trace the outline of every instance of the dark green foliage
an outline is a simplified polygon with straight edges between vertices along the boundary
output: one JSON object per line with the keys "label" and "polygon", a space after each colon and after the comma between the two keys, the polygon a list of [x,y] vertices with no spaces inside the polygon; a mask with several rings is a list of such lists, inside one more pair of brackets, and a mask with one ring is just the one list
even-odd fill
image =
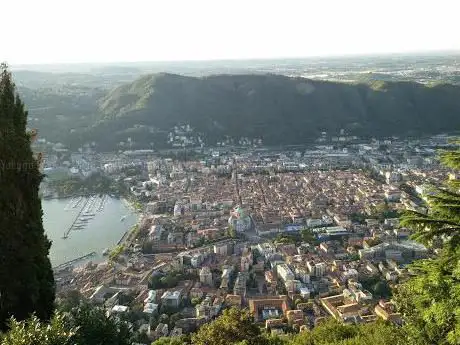
{"label": "dark green foliage", "polygon": [[318,241],[315,235],[311,229],[304,229],[300,231],[302,241],[308,243],[312,245],[316,245],[318,242]]}
{"label": "dark green foliage", "polygon": [[392,294],[391,289],[388,284],[387,282],[382,280],[382,281],[377,282],[370,290],[375,298],[389,298],[391,295]]}
{"label": "dark green foliage", "polygon": [[60,197],[68,197],[76,195],[112,194],[119,195],[126,194],[127,190],[126,186],[120,181],[115,181],[99,173],[96,173],[84,179],[79,177],[67,177],[63,179],[57,179],[49,181],[49,187],[53,190],[57,192]]}
{"label": "dark green foliage", "polygon": [[[428,214],[422,214],[412,211],[407,212],[404,216],[401,223],[414,229],[416,239],[430,245],[441,242],[443,243],[441,253],[437,258],[419,261],[411,265],[411,269],[417,275],[396,288],[395,300],[406,321],[405,330],[408,336],[408,343],[425,345],[438,344],[460,344],[460,195],[456,186],[451,183],[440,189],[433,188],[432,192],[427,197],[429,209]],[[460,150],[445,152],[440,156],[443,163],[458,172],[460,171]]]}
{"label": "dark green foliage", "polygon": [[2,337],[0,334],[0,340],[2,345],[26,345],[30,344],[45,345],[70,345],[74,344],[73,340],[77,330],[66,327],[64,315],[59,314],[54,316],[49,324],[44,323],[34,316],[26,321],[20,322],[12,319],[10,323],[10,331]]}
{"label": "dark green foliage", "polygon": [[54,315],[49,324],[42,323],[37,317],[33,317],[24,321],[20,321],[11,320],[10,325],[10,331],[0,336],[0,345],[72,345],[76,344],[81,345],[131,345],[134,336],[140,337],[131,331],[126,321],[113,317],[107,317],[104,309],[99,307],[95,307],[85,304],[83,304],[65,313],[59,312]]}
{"label": "dark green foliage", "polygon": [[85,304],[77,308],[74,308],[66,318],[67,328],[78,328],[73,340],[75,344],[84,345],[130,345],[132,334],[127,323],[123,320],[121,320],[116,317],[107,317],[105,310],[101,308],[90,306]]}
{"label": "dark green foliage", "polygon": [[360,283],[362,284],[363,288],[369,291],[373,294],[374,298],[387,298],[391,296],[391,289],[388,284],[387,281],[383,280],[380,276],[373,276],[369,277],[366,277],[360,278]]}
{"label": "dark green foliage", "polygon": [[81,293],[77,290],[70,290],[65,292],[61,293],[60,297],[56,299],[57,309],[62,312],[68,312],[74,308],[79,306],[83,301],[83,297]]}
{"label": "dark green foliage", "polygon": [[189,343],[188,341],[187,343],[187,338],[184,336],[180,336],[182,337],[162,337],[153,342],[151,345],[181,345]]}
{"label": "dark green foliage", "polygon": [[[297,144],[315,139],[323,129],[336,135],[342,127],[354,136],[380,136],[413,132],[437,132],[460,128],[460,120],[457,115],[460,104],[460,89],[454,86],[442,85],[430,88],[414,83],[385,83],[385,88],[377,88],[364,84],[348,84],[310,80],[272,75],[226,75],[195,78],[168,74],[147,75],[131,83],[116,88],[100,101],[100,109],[105,115],[95,131],[109,131],[116,142],[125,137],[122,131],[139,123],[167,130],[178,123],[188,122],[213,143],[225,135],[236,137],[263,137],[266,144]],[[139,142],[143,134],[139,133]]]}
{"label": "dark green foliage", "polygon": [[250,317],[244,311],[240,311],[236,309],[230,309],[225,312],[223,316],[204,326],[192,337],[192,344],[207,344],[248,345],[252,344],[263,345],[343,345],[347,344],[360,345],[385,345],[390,344],[395,345],[404,344],[403,332],[397,327],[380,321],[376,323],[361,325],[345,325],[336,321],[333,319],[329,319],[319,324],[311,331],[302,332],[296,335],[290,335],[281,337],[273,336],[263,333],[252,322]]}
{"label": "dark green foliage", "polygon": [[399,218],[399,214],[396,210],[392,209],[388,203],[384,202],[379,204],[374,208],[373,213],[371,218],[380,219],[378,220],[383,221],[384,219],[393,218]]}
{"label": "dark green foliage", "polygon": [[[433,187],[426,195],[429,210],[427,214],[414,211],[406,211],[401,221],[401,225],[410,227],[416,231],[413,237],[417,240],[430,245],[435,240],[440,239],[446,242],[450,242],[454,246],[460,245],[460,196],[458,188],[455,182],[442,188],[437,188]],[[460,171],[460,149],[453,151],[445,152],[441,155],[441,159],[444,164],[454,169],[458,174]]]}
{"label": "dark green foliage", "polygon": [[232,225],[229,225],[228,229],[226,231],[226,236],[230,237],[231,238],[236,238],[237,234],[236,235],[236,231]]}
{"label": "dark green foliage", "polygon": [[165,275],[153,275],[149,282],[149,288],[156,290],[156,289],[171,288],[177,286],[178,282],[184,280],[196,278],[194,276],[185,274],[185,273],[178,271],[172,271]]}
{"label": "dark green foliage", "polygon": [[[76,100],[65,96],[41,95],[38,101],[32,90],[27,90],[27,96],[36,108],[53,106],[48,111],[36,116],[46,119],[41,126],[48,131],[45,135],[49,139],[78,147],[83,142],[97,142],[100,149],[118,149],[118,142],[125,142],[129,136],[134,140],[133,148],[159,148],[166,145],[167,132],[176,124],[188,123],[211,144],[221,140],[223,136],[261,138],[269,145],[306,143],[316,139],[322,130],[336,136],[343,127],[350,135],[370,137],[424,133],[438,133],[460,128],[460,87],[452,85],[439,85],[432,87],[410,82],[367,82],[360,84],[339,83],[273,75],[222,75],[199,78],[188,77],[170,74],[146,75],[130,83],[124,84],[99,98],[99,107],[95,98],[103,94],[100,90]],[[64,119],[56,121],[59,114],[66,114]],[[70,133],[70,129],[76,129],[75,133]]]}
{"label": "dark green foliage", "polygon": [[420,344],[424,345],[435,344],[447,344],[452,345],[460,343],[460,247],[455,252],[445,249],[440,257],[434,260],[424,260],[411,265],[417,275],[397,288],[395,295],[395,300],[407,323],[405,328],[410,340],[410,344]]}
{"label": "dark green foliage", "polygon": [[289,234],[285,233],[283,234],[279,234],[274,240],[275,243],[280,244],[295,244],[299,242],[300,242],[300,235],[297,233],[293,234]]}
{"label": "dark green foliage", "polygon": [[191,299],[191,302],[192,306],[195,306],[201,302],[201,299],[196,297],[195,297]]}
{"label": "dark green foliage", "polygon": [[174,328],[175,324],[178,320],[182,319],[182,315],[179,313],[175,313],[171,315],[169,319],[169,327],[170,329]]}
{"label": "dark green foliage", "polygon": [[332,319],[330,319],[317,326],[311,331],[303,332],[294,336],[286,344],[293,345],[380,345],[385,345],[390,344],[394,345],[403,344],[403,333],[397,327],[380,321],[376,323],[360,325],[344,325]]}
{"label": "dark green foliage", "polygon": [[15,93],[15,87],[6,66],[2,65],[0,69],[0,183],[0,312],[0,329],[5,329],[7,320],[12,315],[18,320],[27,319],[34,311],[39,320],[47,320],[52,316],[55,291],[53,274],[48,256],[51,244],[45,235],[42,223],[42,213],[41,202],[38,195],[38,191],[42,176],[30,147],[31,141],[30,136],[26,131],[27,113],[21,100]]}
{"label": "dark green foliage", "polygon": [[247,310],[242,310],[235,308],[224,310],[222,315],[212,322],[204,325],[192,336],[192,344],[197,345],[226,345],[235,343],[241,341],[246,340],[248,345],[256,345],[261,344],[263,339],[259,327],[254,322],[253,318]]}
{"label": "dark green foliage", "polygon": [[350,220],[355,223],[364,224],[366,219],[370,217],[363,213],[352,213],[350,216]]}

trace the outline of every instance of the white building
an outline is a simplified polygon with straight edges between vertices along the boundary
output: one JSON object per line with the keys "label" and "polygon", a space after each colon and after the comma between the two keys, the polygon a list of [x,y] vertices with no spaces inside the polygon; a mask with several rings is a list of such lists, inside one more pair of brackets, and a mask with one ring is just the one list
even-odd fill
{"label": "white building", "polygon": [[305,284],[310,282],[310,275],[307,269],[306,269],[302,267],[296,267],[295,270],[296,278]]}
{"label": "white building", "polygon": [[167,291],[163,294],[161,298],[162,302],[165,306],[170,307],[176,308],[179,307],[180,303],[181,294],[180,291],[176,291],[178,290],[174,291]]}
{"label": "white building", "polygon": [[228,249],[229,245],[225,243],[223,244],[215,244],[213,248],[215,254],[223,256],[227,256],[229,252]]}
{"label": "white building", "polygon": [[128,311],[129,309],[129,307],[121,305],[115,305],[111,310],[112,313],[124,313]]}
{"label": "white building", "polygon": [[200,254],[194,254],[191,258],[191,264],[193,268],[198,268],[200,265],[202,261],[202,255]]}
{"label": "white building", "polygon": [[180,203],[176,203],[174,207],[174,217],[180,217],[182,214],[182,205]]}
{"label": "white building", "polygon": [[310,297],[311,292],[310,291],[307,287],[301,287],[300,290],[300,294],[303,299],[309,299]]}
{"label": "white building", "polygon": [[148,303],[147,302],[144,306],[144,308],[143,312],[150,315],[158,312],[158,304]]}
{"label": "white building", "polygon": [[322,262],[318,263],[310,262],[311,261],[307,262],[307,266],[310,271],[311,276],[320,277],[324,276],[327,267],[326,263]]}
{"label": "white building", "polygon": [[294,274],[287,264],[283,263],[278,265],[277,264],[276,269],[278,278],[279,278],[285,282],[289,280],[293,280],[295,279],[295,275]]}
{"label": "white building", "polygon": [[149,290],[148,295],[146,299],[144,301],[145,304],[154,302],[156,299],[157,294],[155,290]]}
{"label": "white building", "polygon": [[205,285],[212,286],[213,282],[212,272],[211,271],[209,267],[206,266],[202,268],[199,274],[200,280],[201,283]]}

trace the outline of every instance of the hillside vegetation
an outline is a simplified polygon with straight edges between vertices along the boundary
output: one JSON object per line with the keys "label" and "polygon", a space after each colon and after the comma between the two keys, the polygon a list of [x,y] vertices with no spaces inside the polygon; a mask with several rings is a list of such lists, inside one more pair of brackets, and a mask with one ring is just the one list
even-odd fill
{"label": "hillside vegetation", "polygon": [[443,84],[430,87],[411,82],[390,82],[378,81],[365,84],[350,84],[311,80],[274,75],[222,75],[198,78],[167,74],[146,75],[133,82],[117,87],[99,101],[100,116],[97,130],[110,131],[119,139],[116,133],[137,124],[151,126],[161,130],[168,130],[178,123],[188,123],[211,142],[218,140],[225,136],[238,137],[263,138],[266,144],[290,144],[303,143],[317,137],[322,130],[334,135],[344,128],[349,135],[368,136],[384,136],[408,134],[437,133],[460,127],[460,87]]}

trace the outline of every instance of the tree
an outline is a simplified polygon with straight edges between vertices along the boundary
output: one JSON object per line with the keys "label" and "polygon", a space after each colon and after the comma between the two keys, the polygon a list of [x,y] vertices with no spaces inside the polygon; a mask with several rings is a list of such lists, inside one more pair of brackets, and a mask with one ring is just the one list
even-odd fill
{"label": "tree", "polygon": [[310,244],[315,245],[317,242],[315,235],[311,229],[304,229],[302,230],[301,231],[301,235],[302,241]]}
{"label": "tree", "polygon": [[355,213],[357,212],[350,214],[350,220],[353,222],[361,224],[365,224],[366,216],[366,214],[360,213]]}
{"label": "tree", "polygon": [[169,319],[169,324],[170,328],[173,328],[175,326],[176,322],[182,318],[182,315],[179,313],[175,313],[171,315]]}
{"label": "tree", "polygon": [[107,316],[104,309],[99,307],[95,307],[84,303],[82,306],[73,309],[67,317],[66,319],[67,327],[75,328],[79,327],[73,339],[75,344],[84,345],[130,345],[133,334],[130,330],[128,323],[122,318],[111,316]]}
{"label": "tree", "polygon": [[56,314],[49,324],[43,323],[35,316],[25,321],[18,321],[14,319],[10,319],[9,330],[2,338],[0,335],[1,345],[20,345],[29,344],[52,345],[72,345],[76,331],[76,329],[69,329],[66,327],[64,318],[62,314]]}
{"label": "tree", "polygon": [[191,299],[191,302],[192,306],[195,306],[201,302],[201,299],[196,297],[195,297]]}
{"label": "tree", "polygon": [[142,344],[147,344],[151,342],[151,341],[146,331],[141,331],[143,332],[137,332],[131,339],[131,344],[139,343]]}
{"label": "tree", "polygon": [[372,291],[374,295],[374,297],[380,297],[387,298],[391,296],[391,290],[387,282],[382,280],[378,282],[373,286]]}
{"label": "tree", "polygon": [[77,290],[70,290],[66,292],[63,292],[60,297],[60,298],[57,299],[57,303],[59,311],[63,312],[67,312],[78,306],[82,303],[83,299],[83,297],[81,293]]}
{"label": "tree", "polygon": [[[416,275],[396,288],[395,301],[406,322],[405,328],[409,344],[460,344],[460,198],[458,181],[453,181],[439,188],[434,188],[425,196],[430,210],[425,214],[414,211],[406,211],[400,223],[415,230],[413,237],[429,246],[434,246],[441,242],[441,253],[437,258],[418,261],[412,264],[410,268]],[[460,149],[453,151],[441,153],[441,161],[447,166],[460,172]]]}
{"label": "tree", "polygon": [[384,345],[391,344],[395,345],[404,344],[402,332],[395,326],[380,321],[371,324],[357,325],[346,325],[333,319],[329,319],[314,327],[312,331],[302,332],[292,337],[288,343],[290,345],[366,345],[370,344],[377,345]]}
{"label": "tree", "polygon": [[411,268],[417,275],[401,285],[397,287],[394,299],[399,310],[403,315],[406,322],[405,330],[409,338],[409,344],[460,344],[460,248],[457,248],[455,254],[448,250],[444,250],[439,258],[419,261],[413,264]]}
{"label": "tree", "polygon": [[181,345],[189,343],[186,340],[185,336],[174,336],[172,337],[161,337],[152,343],[151,345]]}
{"label": "tree", "polygon": [[280,234],[275,238],[274,243],[279,244],[295,244],[299,241],[299,237],[297,235],[291,234]]}
{"label": "tree", "polygon": [[225,232],[226,232],[226,236],[230,237],[231,238],[236,238],[237,234],[234,226],[233,225],[229,225]]}
{"label": "tree", "polygon": [[224,311],[222,315],[212,322],[204,325],[199,329],[197,333],[192,336],[192,344],[197,345],[227,345],[246,340],[248,345],[254,345],[262,343],[262,338],[259,327],[254,322],[253,318],[247,310],[242,310],[233,307]]}
{"label": "tree", "polygon": [[374,217],[381,220],[382,221],[387,218],[395,218],[399,217],[399,213],[395,210],[392,209],[389,205],[387,201],[386,201],[379,204],[374,208],[373,217]]}
{"label": "tree", "polygon": [[[405,212],[401,221],[401,225],[413,228],[415,231],[414,239],[429,245],[433,244],[432,241],[436,239],[442,239],[450,242],[455,246],[460,245],[460,195],[459,191],[460,183],[458,179],[453,179],[442,187],[433,187],[425,194],[429,208],[427,214],[411,210]],[[440,154],[441,161],[444,165],[455,170],[458,174],[460,171],[460,149],[452,151],[446,151]],[[456,142],[460,145],[460,141]]]}
{"label": "tree", "polygon": [[298,305],[304,302],[303,301],[301,298],[297,298],[294,303],[294,304],[296,307],[296,309]]}
{"label": "tree", "polygon": [[42,220],[42,209],[38,191],[43,176],[39,171],[39,162],[34,158],[31,148],[31,135],[26,133],[27,113],[20,98],[15,92],[15,86],[6,65],[2,64],[0,68],[0,182],[0,235],[0,330],[8,327],[6,322],[12,315],[18,321],[27,319],[33,312],[39,320],[49,320],[53,312],[55,289],[52,267],[48,256],[51,243],[45,235]]}
{"label": "tree", "polygon": [[158,321],[160,322],[158,323],[169,323],[169,316],[166,314],[161,314]]}

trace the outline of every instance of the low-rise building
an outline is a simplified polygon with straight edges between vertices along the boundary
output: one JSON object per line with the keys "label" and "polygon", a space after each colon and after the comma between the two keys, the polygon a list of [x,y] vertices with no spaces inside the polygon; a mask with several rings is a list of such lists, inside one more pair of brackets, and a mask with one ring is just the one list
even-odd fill
{"label": "low-rise building", "polygon": [[205,285],[212,286],[213,284],[213,280],[212,273],[209,267],[206,266],[202,268],[199,274],[200,280],[201,283]]}
{"label": "low-rise building", "polygon": [[177,290],[173,291],[167,291],[162,295],[161,300],[163,304],[164,305],[168,307],[177,308],[179,307],[180,303],[181,296],[181,292]]}

